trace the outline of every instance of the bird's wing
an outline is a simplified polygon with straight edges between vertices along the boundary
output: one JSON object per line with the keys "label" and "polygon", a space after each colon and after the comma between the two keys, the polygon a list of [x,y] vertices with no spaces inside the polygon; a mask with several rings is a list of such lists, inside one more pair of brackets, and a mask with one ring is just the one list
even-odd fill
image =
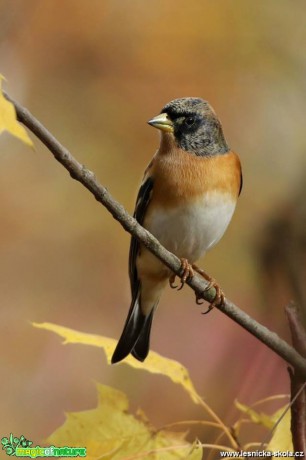
{"label": "bird's wing", "polygon": [[[136,202],[136,205],[134,213],[134,217],[138,223],[142,225],[144,220],[145,214],[151,199],[153,187],[153,178],[145,174],[145,177],[141,186],[139,190]],[[138,254],[140,245],[138,240],[132,235],[130,246],[129,257],[129,273],[132,297],[137,293],[139,285],[139,281],[137,273],[136,263],[136,259]]]}
{"label": "bird's wing", "polygon": [[243,186],[243,179],[242,170],[240,173],[240,184],[238,196],[240,196]]}

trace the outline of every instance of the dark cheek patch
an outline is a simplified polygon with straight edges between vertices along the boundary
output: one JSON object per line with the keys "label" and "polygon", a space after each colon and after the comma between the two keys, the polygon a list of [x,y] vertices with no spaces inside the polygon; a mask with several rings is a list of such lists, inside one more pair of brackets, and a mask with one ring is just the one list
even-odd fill
{"label": "dark cheek patch", "polygon": [[175,136],[179,147],[186,151],[193,153],[198,156],[210,156],[212,155],[226,153],[229,149],[224,138],[220,125],[214,120],[201,119],[191,127],[188,127],[182,124],[177,126],[175,132]]}
{"label": "dark cheek patch", "polygon": [[174,124],[174,132],[176,137],[181,139],[185,136],[192,135],[196,135],[196,133],[201,127],[204,123],[204,121],[202,120],[196,119],[193,125],[192,126],[188,126],[188,125],[184,123],[184,120],[181,120]]}
{"label": "dark cheek patch", "polygon": [[208,139],[207,134],[208,129],[206,120],[201,119],[197,119],[193,125],[191,126],[184,124],[183,120],[175,124],[174,134],[179,146],[184,150],[196,153],[197,155],[201,154],[198,152],[204,147],[210,143],[210,139]]}

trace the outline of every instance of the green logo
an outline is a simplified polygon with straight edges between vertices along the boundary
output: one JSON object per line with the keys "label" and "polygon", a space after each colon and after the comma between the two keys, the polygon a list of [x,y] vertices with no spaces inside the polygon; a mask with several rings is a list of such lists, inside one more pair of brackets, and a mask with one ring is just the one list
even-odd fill
{"label": "green logo", "polygon": [[60,447],[52,446],[46,447],[36,446],[31,447],[33,443],[32,441],[28,440],[21,434],[20,438],[16,437],[11,433],[8,439],[6,436],[1,439],[2,448],[8,456],[25,457],[35,458],[38,457],[86,457],[86,448],[82,447]]}
{"label": "green logo", "polygon": [[20,438],[16,437],[14,437],[12,433],[11,433],[9,438],[5,437],[1,438],[2,449],[6,451],[6,454],[11,456],[16,455],[16,449],[19,447],[25,448],[29,448],[32,444],[32,441],[27,440],[22,434]]}

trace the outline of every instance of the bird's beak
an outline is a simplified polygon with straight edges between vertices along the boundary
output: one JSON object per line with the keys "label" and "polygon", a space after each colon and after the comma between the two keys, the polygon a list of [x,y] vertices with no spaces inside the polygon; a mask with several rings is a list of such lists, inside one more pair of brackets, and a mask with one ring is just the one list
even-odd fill
{"label": "bird's beak", "polygon": [[162,131],[173,133],[173,124],[166,113],[161,113],[152,119],[148,121],[148,124]]}

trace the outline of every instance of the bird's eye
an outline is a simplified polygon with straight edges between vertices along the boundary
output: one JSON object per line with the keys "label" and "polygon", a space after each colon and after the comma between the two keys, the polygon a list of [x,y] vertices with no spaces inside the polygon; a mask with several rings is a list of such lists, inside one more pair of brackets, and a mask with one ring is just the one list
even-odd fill
{"label": "bird's eye", "polygon": [[188,126],[192,126],[194,124],[195,120],[195,118],[193,117],[187,117],[185,120],[186,125]]}

